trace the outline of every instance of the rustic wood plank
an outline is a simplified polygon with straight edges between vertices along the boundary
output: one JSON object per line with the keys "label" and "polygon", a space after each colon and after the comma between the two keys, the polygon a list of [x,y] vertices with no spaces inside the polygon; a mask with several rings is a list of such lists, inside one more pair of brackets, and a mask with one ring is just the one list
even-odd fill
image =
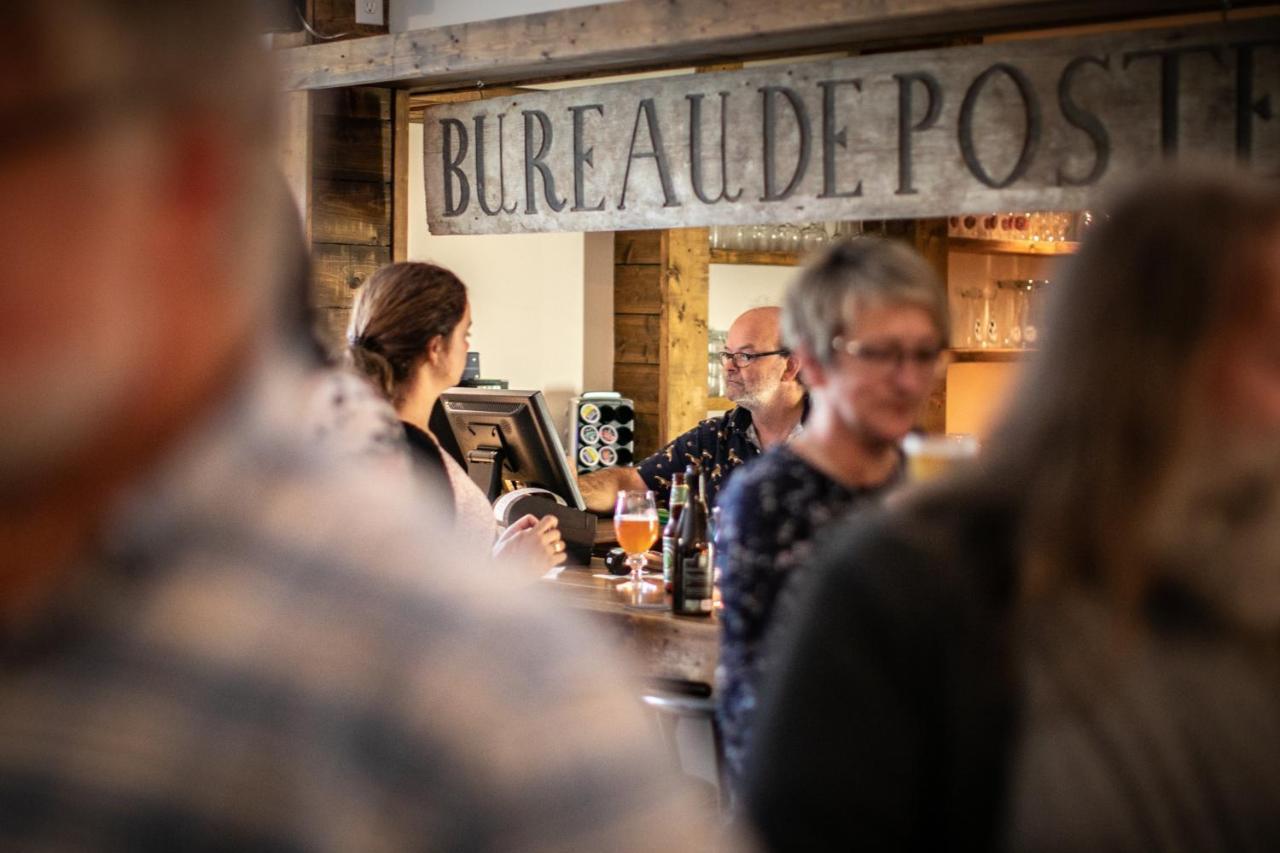
{"label": "rustic wood plank", "polygon": [[390,185],[386,183],[316,180],[313,185],[312,224],[312,240],[319,242],[390,246],[391,234]]}
{"label": "rustic wood plank", "polygon": [[375,270],[391,261],[391,251],[386,247],[323,243],[315,243],[312,247],[313,293],[313,304],[319,308],[350,307],[356,291]]}
{"label": "rustic wood plank", "polygon": [[704,227],[667,230],[663,243],[664,282],[661,321],[662,368],[659,376],[660,442],[669,441],[704,419],[707,408],[709,249],[708,231]]}
{"label": "rustic wood plank", "polygon": [[317,115],[337,116],[391,120],[393,112],[392,88],[374,86],[354,86],[334,89],[317,90],[314,95],[315,111]]}
{"label": "rustic wood plank", "polygon": [[[698,0],[631,0],[282,50],[282,79],[288,89],[325,88],[375,83],[419,88],[440,87],[483,81],[488,85],[551,79],[586,71],[620,71],[654,66],[722,61],[724,56],[745,57],[788,51],[875,46],[899,41],[1064,25],[1203,10],[1204,0],[966,0],[872,0],[780,4],[772,0],[734,0],[733,4]],[[1264,6],[1267,0],[1235,0],[1234,6]]]}
{"label": "rustic wood plank", "polygon": [[615,363],[638,364],[659,364],[662,352],[661,345],[661,318],[655,314],[620,314],[615,314],[614,327],[614,353]]}
{"label": "rustic wood plank", "polygon": [[632,400],[637,411],[658,411],[658,383],[659,369],[657,365],[615,364],[614,379],[615,390]]}
{"label": "rustic wood plank", "polygon": [[650,413],[637,411],[633,440],[634,444],[634,461],[638,462],[653,454],[664,446],[659,437],[659,419],[656,412]]}
{"label": "rustic wood plank", "polygon": [[408,93],[402,90],[396,92],[394,98],[394,117],[392,121],[392,145],[393,179],[391,202],[392,206],[392,256],[395,261],[405,261],[408,257],[409,225],[409,159],[412,155],[409,139],[410,101]]}
{"label": "rustic wood plank", "polygon": [[345,351],[346,345],[346,330],[351,312],[349,308],[321,308],[316,311],[317,333],[322,343],[332,358],[339,359]]}
{"label": "rustic wood plank", "polygon": [[300,91],[285,93],[278,156],[285,183],[297,206],[301,217],[304,239],[309,242],[311,225],[312,125],[313,93]]}
{"label": "rustic wood plank", "polygon": [[661,262],[661,252],[662,230],[638,230],[615,233],[614,258],[616,264],[657,264]]}
{"label": "rustic wood plank", "polygon": [[627,609],[613,582],[592,577],[600,568],[596,566],[592,568],[569,567],[546,582],[565,605],[593,615],[609,630],[647,676],[707,684],[712,685],[719,652],[720,627],[715,619],[676,616],[665,610],[642,611]]}
{"label": "rustic wood plank", "polygon": [[662,267],[655,263],[643,265],[614,265],[614,311],[618,314],[659,314],[662,308]]}
{"label": "rustic wood plank", "polygon": [[314,162],[314,175],[320,179],[385,182],[391,181],[393,176],[393,130],[391,122],[375,118],[358,118],[342,116],[315,116]]}

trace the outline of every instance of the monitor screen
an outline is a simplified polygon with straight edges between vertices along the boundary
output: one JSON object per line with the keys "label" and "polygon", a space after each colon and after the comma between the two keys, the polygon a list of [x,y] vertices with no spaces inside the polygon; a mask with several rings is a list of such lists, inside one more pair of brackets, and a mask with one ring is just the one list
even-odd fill
{"label": "monitor screen", "polygon": [[528,486],[541,487],[559,496],[570,507],[584,511],[585,507],[541,391],[452,388],[441,395],[444,412],[469,474],[492,501],[510,489]]}

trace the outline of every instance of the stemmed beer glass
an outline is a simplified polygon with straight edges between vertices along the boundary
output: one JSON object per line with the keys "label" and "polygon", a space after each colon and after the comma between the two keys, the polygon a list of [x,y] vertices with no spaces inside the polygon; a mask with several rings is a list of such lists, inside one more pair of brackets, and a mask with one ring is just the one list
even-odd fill
{"label": "stemmed beer glass", "polygon": [[620,546],[627,554],[627,564],[631,569],[631,579],[619,588],[629,591],[633,604],[640,606],[646,593],[652,594],[658,590],[658,585],[643,581],[645,555],[656,541],[659,531],[659,522],[653,491],[618,491],[614,516],[614,528]]}

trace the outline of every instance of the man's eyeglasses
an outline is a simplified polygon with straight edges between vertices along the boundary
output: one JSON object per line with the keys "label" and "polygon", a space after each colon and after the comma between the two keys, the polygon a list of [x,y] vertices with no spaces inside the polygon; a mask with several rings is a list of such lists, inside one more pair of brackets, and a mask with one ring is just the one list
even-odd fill
{"label": "man's eyeglasses", "polygon": [[931,371],[937,367],[944,353],[942,347],[924,347],[907,350],[897,345],[873,345],[837,336],[832,340],[832,348],[836,351],[845,353],[876,370],[886,372],[899,369],[908,363],[913,367],[921,371]]}
{"label": "man's eyeglasses", "polygon": [[734,366],[740,369],[744,368],[757,359],[769,356],[779,355],[785,357],[790,356],[790,351],[786,349],[756,353],[752,352],[737,352],[721,351],[716,354],[722,364],[732,362]]}

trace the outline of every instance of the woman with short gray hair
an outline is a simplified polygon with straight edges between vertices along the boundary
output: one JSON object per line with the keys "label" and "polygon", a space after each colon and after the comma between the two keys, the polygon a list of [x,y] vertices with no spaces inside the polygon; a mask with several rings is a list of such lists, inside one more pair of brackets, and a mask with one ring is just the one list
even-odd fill
{"label": "woman with short gray hair", "polygon": [[904,244],[868,238],[838,243],[804,270],[786,293],[783,314],[784,342],[798,363],[810,396],[810,412],[802,432],[787,444],[772,449],[739,473],[722,494],[718,557],[724,606],[717,707],[730,774],[736,784],[748,753],[758,688],[768,667],[766,638],[783,589],[803,569],[815,538],[828,523],[873,500],[899,480],[903,468],[899,442],[912,427],[933,384],[946,338],[946,295],[929,264]]}

